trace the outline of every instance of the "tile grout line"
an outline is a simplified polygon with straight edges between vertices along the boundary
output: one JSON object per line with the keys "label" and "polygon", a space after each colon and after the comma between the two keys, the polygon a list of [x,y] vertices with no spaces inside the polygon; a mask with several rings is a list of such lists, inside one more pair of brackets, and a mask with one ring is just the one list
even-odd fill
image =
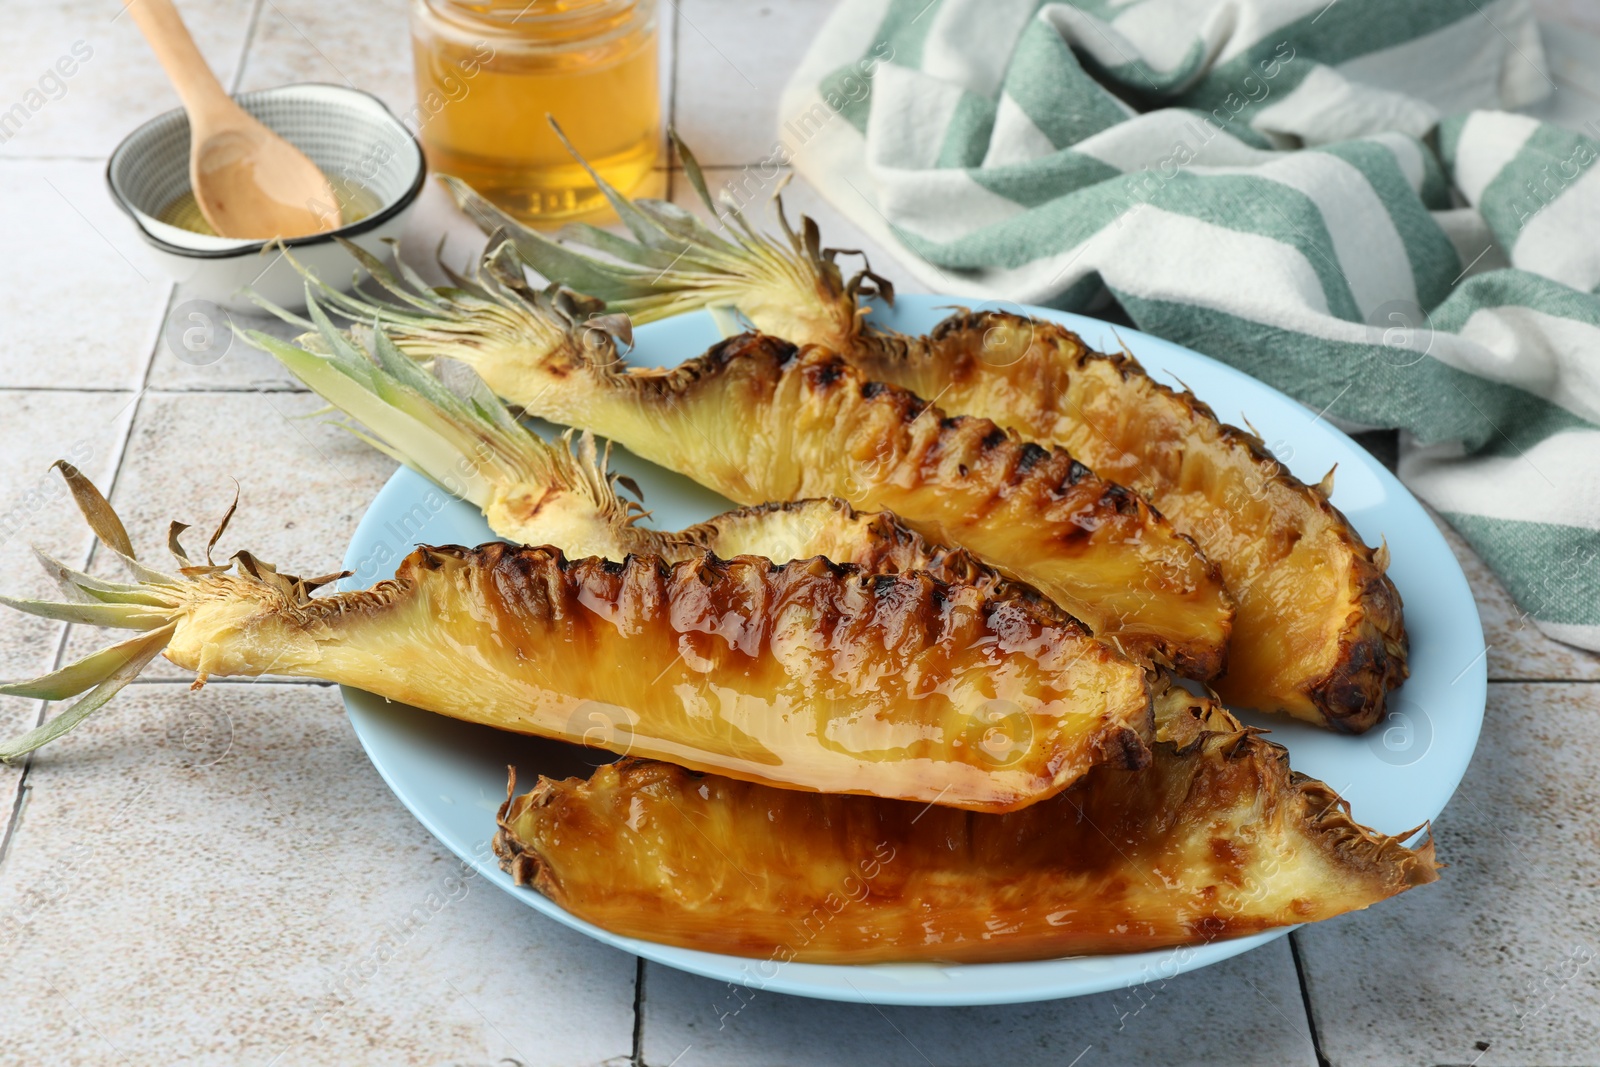
{"label": "tile grout line", "polygon": [[107,157],[102,155],[80,155],[57,153],[43,153],[39,154],[21,153],[0,156],[0,164],[12,163],[59,162],[84,162],[105,164]]}
{"label": "tile grout line", "polygon": [[[164,334],[167,321],[173,310],[177,292],[176,283],[168,283],[167,294],[150,343],[138,385],[129,406],[126,428],[117,447],[110,480],[103,493],[108,503],[113,497],[130,447],[135,425],[143,400],[149,391],[149,383]],[[93,539],[84,562],[86,572],[93,560],[98,541]],[[64,654],[67,641],[64,633],[60,652]],[[72,623],[66,629],[70,633]]]}
{"label": "tile grout line", "polygon": [[[675,130],[677,111],[678,84],[680,69],[680,31],[682,19],[677,3],[671,3],[671,51],[670,72],[668,80],[667,130]],[[675,148],[668,137],[665,156],[666,170],[666,200],[671,203],[674,180],[674,171],[679,168]]]}
{"label": "tile grout line", "polygon": [[105,394],[136,393],[135,389],[120,387],[72,386],[6,386],[0,385],[0,394],[23,393],[76,393]]}
{"label": "tile grout line", "polygon": [[[0,832],[0,874],[3,874],[5,861],[8,857],[10,844],[20,820],[20,816],[28,790],[28,776],[32,763],[31,754],[24,763],[17,782],[13,802],[3,832]],[[45,701],[39,701],[40,715],[45,705]]]}
{"label": "tile grout line", "polygon": [[265,0],[253,0],[251,11],[232,77],[228,89],[230,95],[237,93],[242,82],[249,56],[259,24]]}
{"label": "tile grout line", "polygon": [[[308,395],[313,391],[301,385],[284,381],[271,381],[258,384],[243,383],[194,387],[174,386],[148,388],[146,394],[157,397],[207,395],[227,396],[242,393],[258,394],[262,393]],[[0,386],[0,395],[15,393],[84,393],[98,395],[131,393],[135,391],[123,388],[93,388],[30,386]]]}
{"label": "tile grout line", "polygon": [[1287,936],[1292,960],[1300,990],[1303,1009],[1312,1044],[1312,1048],[1318,1067],[1331,1067],[1331,1062],[1325,1054],[1302,959],[1299,944],[1293,930]]}
{"label": "tile grout line", "polygon": [[[129,405],[125,428],[117,445],[112,468],[112,476],[105,493],[107,500],[111,499],[131,442],[136,420],[148,383],[176,293],[176,284],[168,283],[167,293],[149,345],[139,384]],[[30,753],[24,761],[16,786],[16,796],[4,830],[0,835],[0,865],[3,865],[20,821],[20,815],[30,788],[29,782],[35,754]],[[59,669],[65,656],[72,629],[70,622],[63,629],[58,639],[51,670]],[[89,548],[83,558],[85,571],[92,562],[98,541],[92,538]],[[42,724],[50,702],[40,700],[34,726]]]}
{"label": "tile grout line", "polygon": [[642,957],[636,957],[635,991],[634,998],[634,1018],[631,1061],[632,1067],[645,1067],[643,1057],[644,1005],[646,976],[645,961]]}

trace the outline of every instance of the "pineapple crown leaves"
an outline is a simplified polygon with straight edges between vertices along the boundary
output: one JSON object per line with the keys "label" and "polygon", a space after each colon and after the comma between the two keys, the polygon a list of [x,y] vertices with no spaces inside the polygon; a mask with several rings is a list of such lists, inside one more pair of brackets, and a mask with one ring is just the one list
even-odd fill
{"label": "pineapple crown leaves", "polygon": [[[615,346],[632,344],[631,324],[624,316],[603,314],[603,302],[553,285],[538,291],[528,284],[514,248],[503,236],[492,236],[484,255],[468,278],[439,262],[451,285],[432,287],[397,255],[395,271],[358,244],[339,238],[339,242],[360,265],[350,292],[329,285],[283,248],[282,255],[302,275],[308,291],[318,299],[324,312],[358,324],[382,324],[394,346],[414,358],[427,360],[442,356],[481,366],[509,352],[540,357],[563,347],[596,355],[601,363],[615,360]],[[315,331],[318,325],[251,292],[251,299],[270,313],[305,330]],[[372,284],[364,290],[360,285],[363,270]]]}
{"label": "pineapple crown leaves", "polygon": [[42,601],[0,596],[0,604],[51,620],[141,631],[136,637],[100,650],[38,678],[0,686],[0,695],[58,701],[80,696],[71,706],[37,727],[0,744],[0,761],[13,762],[67,733],[108,702],[166,647],[176,630],[185,584],[238,567],[239,577],[267,586],[295,606],[307,602],[315,589],[349,572],[306,580],[283,574],[244,551],[236,554],[229,565],[215,565],[210,554],[237,507],[237,496],[208,542],[205,565],[193,565],[178,540],[186,525],[173,523],[167,541],[181,567],[177,575],[156,570],[137,560],[124,526],[108,502],[90,480],[70,464],[60,460],[52,466],[61,472],[78,506],[100,543],[131,572],[136,581],[129,583],[98,578],[72,568],[35,548],[41,563],[70,600]]}
{"label": "pineapple crown leaves", "polygon": [[[588,432],[574,439],[570,430],[559,443],[547,443],[520,423],[469,365],[439,356],[432,360],[432,372],[401,352],[390,337],[391,326],[378,317],[355,330],[368,345],[333,324],[308,281],[307,303],[311,332],[290,343],[253,330],[243,333],[247,342],[270,353],[293,374],[344,416],[337,423],[357,438],[434,482],[444,491],[484,510],[498,497],[522,487],[576,492],[605,523],[629,526],[646,514],[638,502],[621,499],[615,490],[618,483],[640,495],[632,481],[609,471],[610,445],[601,450]],[[578,299],[557,293],[548,296],[553,311],[579,322],[588,309]]]}
{"label": "pineapple crown leaves", "polygon": [[[541,290],[529,285],[522,263],[509,240],[495,235],[468,279],[439,261],[453,285],[432,288],[396,255],[398,275],[360,246],[338,239],[367,273],[379,293],[361,290],[359,270],[351,291],[344,293],[327,284],[284,250],[285,257],[300,272],[306,285],[308,306],[352,323],[348,334],[370,337],[374,327],[381,326],[393,348],[422,363],[445,359],[461,362],[491,379],[497,370],[529,363],[539,364],[560,356],[604,373],[622,365],[620,351],[633,345],[632,322],[625,314],[604,312],[604,302],[552,283]],[[317,321],[290,312],[252,291],[251,300],[282,320],[307,330],[313,346],[329,347],[316,337],[322,331]],[[258,347],[251,331],[234,329]]]}
{"label": "pineapple crown leaves", "polygon": [[[725,210],[719,211],[693,153],[674,131],[669,131],[687,177],[706,210],[725,221],[726,238],[677,205],[651,198],[630,199],[605,181],[571,145],[553,121],[558,136],[595,182],[632,235],[633,241],[587,224],[571,224],[552,239],[522,225],[456,177],[439,176],[459,205],[485,232],[508,235],[522,259],[549,279],[600,298],[610,310],[628,314],[641,324],[708,306],[734,306],[761,325],[760,307],[806,308],[852,335],[859,326],[858,299],[876,294],[893,303],[893,285],[872,270],[860,251],[822,248],[819,229],[813,219],[802,215],[798,234],[791,225],[783,206],[780,187],[773,199],[782,237],[761,232],[750,223],[733,197],[724,192]],[[837,261],[839,255],[862,255],[865,265],[847,281]]]}

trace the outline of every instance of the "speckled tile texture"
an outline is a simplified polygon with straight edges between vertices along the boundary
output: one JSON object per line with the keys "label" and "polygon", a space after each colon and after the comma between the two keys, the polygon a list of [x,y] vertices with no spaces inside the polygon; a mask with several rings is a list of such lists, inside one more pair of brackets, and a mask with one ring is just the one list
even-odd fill
{"label": "speckled tile texture", "polygon": [[[21,101],[30,114],[0,147],[0,159],[55,157],[103,159],[133,127],[180,104],[134,23],[123,14],[121,0],[55,0],[47,4],[8,4],[0,49],[2,111]],[[193,38],[224,85],[233,84],[249,31],[252,14],[263,0],[204,0],[179,4]]]}
{"label": "speckled tile texture", "polygon": [[[164,335],[155,348],[148,383],[152,390],[192,392],[257,391],[304,391],[304,387],[269,355],[232,331],[239,330],[260,331],[281,339],[290,339],[303,332],[303,328],[268,314],[225,310],[207,301],[194,304],[193,313],[201,314],[214,330],[212,344],[195,353],[179,342],[171,345]],[[181,315],[183,306],[195,298],[180,284],[172,297],[173,310],[168,316]]]}
{"label": "speckled tile texture", "polygon": [[388,792],[352,737],[336,689],[318,685],[219,682],[195,694],[179,683],[133,685],[108,713],[37,756],[0,888],[0,958],[6,992],[0,1039],[8,1063],[120,1062],[146,1064],[487,1064],[511,1062],[577,1065],[626,1058],[630,1050],[635,960],[538,917],[487,883],[430,837]]}
{"label": "speckled tile texture", "polygon": [[865,1061],[889,1067],[991,1067],[1051,1067],[1160,1064],[1175,1067],[1221,1063],[1283,1067],[1315,1067],[1316,1059],[1288,941],[1282,940],[1200,972],[1152,980],[1132,989],[1063,1001],[981,1008],[927,1009],[818,1002],[748,991],[647,963],[642,1001],[645,1024],[644,1063],[684,1067],[850,1067]]}
{"label": "speckled tile texture", "polygon": [[[111,499],[140,555],[168,566],[167,533],[173,520],[193,526],[183,545],[198,556],[238,490],[239,507],[217,549],[220,560],[243,548],[291,574],[324,574],[338,569],[348,540],[366,506],[396,465],[316,413],[325,405],[313,394],[264,391],[206,394],[149,392],[143,396],[134,419],[128,452]],[[109,642],[108,635],[77,626],[67,642],[67,658],[76,659]],[[160,658],[146,671],[150,677],[186,677]],[[114,575],[120,566],[100,553],[92,570]],[[67,525],[80,530],[81,519]]]}
{"label": "speckled tile texture", "polygon": [[1516,604],[1493,573],[1446,523],[1435,518],[1465,571],[1475,595],[1484,631],[1489,678],[1496,681],[1535,680],[1600,680],[1600,655],[1559,642],[1545,636]]}
{"label": "speckled tile texture", "polygon": [[127,218],[109,201],[101,162],[54,159],[22,162],[12,157],[22,138],[0,146],[0,233],[4,233],[7,253],[0,274],[7,305],[0,322],[0,388],[138,390],[165,313],[171,284],[160,274]]}
{"label": "speckled tile texture", "polygon": [[1595,820],[1600,794],[1592,764],[1600,736],[1600,688],[1592,684],[1498,683],[1491,685],[1483,739],[1456,797],[1434,827],[1439,857],[1447,866],[1438,884],[1365,912],[1299,930],[1298,940],[1324,1053],[1337,1065],[1443,1064],[1514,1065],[1595,1063],[1600,1046],[1600,835]]}
{"label": "speckled tile texture", "polygon": [[678,0],[678,71],[676,89],[676,126],[702,166],[742,166],[770,158],[776,143],[776,102],[804,53],[801,43],[810,41],[835,5],[831,0]]}
{"label": "speckled tile texture", "polygon": [[[0,575],[4,575],[4,591],[11,595],[48,598],[59,592],[36,560],[34,547],[77,568],[88,559],[92,536],[78,514],[64,480],[50,467],[58,460],[68,461],[106,487],[118,463],[135,397],[134,393],[0,390],[0,427],[7,440],[0,452]],[[0,679],[13,681],[43,673],[52,667],[63,625],[10,612],[0,629]]]}
{"label": "speckled tile texture", "polygon": [[[1600,659],[1542,637],[1463,542],[1446,532],[1478,598],[1493,681],[1483,741],[1459,794],[1434,828],[1445,870],[1439,884],[1156,987],[1051,1003],[966,1010],[889,1009],[744,993],[615,952],[545,919],[462,868],[400,805],[359,750],[334,688],[314,684],[219,682],[191,693],[185,674],[159,661],[104,714],[22,766],[0,766],[0,1064],[162,1064],[744,1067],[1187,1064],[1424,1067],[1600,1063],[1600,847],[1593,755],[1600,741]],[[12,5],[0,43],[0,112],[22,99],[64,55],[75,69],[0,146],[0,293],[0,591],[33,597],[50,593],[28,545],[109,574],[48,464],[67,457],[109,492],[142,554],[161,559],[170,520],[194,523],[188,542],[197,551],[239,486],[240,509],[222,544],[304,572],[335,568],[361,514],[395,466],[314,414],[320,405],[270,359],[236,339],[215,361],[180,358],[162,335],[186,299],[160,273],[103,188],[104,157],[130,128],[178,103],[117,0]],[[659,0],[667,111],[700,155],[712,188],[736,187],[761,222],[774,187],[746,169],[769,155],[777,95],[833,0]],[[201,48],[227,85],[248,89],[306,80],[360,85],[403,112],[412,96],[405,0],[178,0]],[[1559,90],[1539,113],[1578,126],[1600,111],[1600,40],[1600,7],[1588,0],[1538,0]],[[410,219],[400,254],[436,282],[436,251],[458,269],[471,263],[484,239],[431,183]],[[105,643],[106,635],[7,615],[0,624],[0,682],[37,674]],[[790,215],[813,214],[830,245],[861,248],[908,293],[921,287],[803,182],[784,191]],[[0,697],[0,729],[15,734],[48,710],[37,701]],[[698,208],[680,172],[658,176],[675,203]],[[293,333],[269,318],[237,315],[235,324]]]}
{"label": "speckled tile texture", "polygon": [[249,90],[299,82],[323,82],[353,86],[377,95],[396,114],[404,114],[415,102],[411,60],[411,44],[404,4],[385,0],[347,0],[334,4],[313,0],[275,0],[262,6],[239,88]]}

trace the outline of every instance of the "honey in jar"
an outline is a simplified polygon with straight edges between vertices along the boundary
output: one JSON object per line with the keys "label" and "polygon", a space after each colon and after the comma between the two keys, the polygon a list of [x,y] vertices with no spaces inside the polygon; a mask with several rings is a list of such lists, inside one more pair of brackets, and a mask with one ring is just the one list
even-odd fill
{"label": "honey in jar", "polygon": [[553,117],[573,144],[606,181],[628,193],[639,191],[656,164],[660,143],[657,23],[654,0],[412,0],[412,32],[418,103],[414,118],[432,170],[460,178],[511,214],[531,223],[558,223],[605,214],[603,195],[558,140],[546,116]]}

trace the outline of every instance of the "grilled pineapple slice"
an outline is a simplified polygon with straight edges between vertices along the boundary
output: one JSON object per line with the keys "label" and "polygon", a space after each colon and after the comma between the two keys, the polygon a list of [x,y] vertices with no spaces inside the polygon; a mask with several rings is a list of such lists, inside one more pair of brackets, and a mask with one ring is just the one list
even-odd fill
{"label": "grilled pineapple slice", "polygon": [[[1140,662],[1165,665],[1202,680],[1220,673],[1233,610],[1215,567],[1138,495],[1097,477],[1064,451],[1040,448],[982,418],[950,417],[903,389],[871,381],[834,353],[758,336],[738,337],[670,370],[628,368],[620,359],[613,336],[601,329],[573,324],[565,338],[554,338],[552,323],[581,309],[560,306],[564,297],[529,292],[505,246],[488,258],[477,294],[458,288],[408,296],[424,312],[384,307],[325,290],[324,297],[356,321],[379,321],[395,344],[415,359],[456,359],[474,369],[495,392],[533,414],[602,434],[743,504],[836,496],[866,510],[888,510],[930,541],[965,547],[1012,578],[1028,583]],[[400,293],[398,284],[368,258],[375,277]]]}
{"label": "grilled pineapple slice", "polygon": [[1205,403],[1153,381],[1131,356],[1096,354],[1065,327],[1004,313],[952,315],[923,340],[871,334],[878,343],[858,345],[851,360],[869,376],[937,394],[951,411],[987,413],[1025,437],[1066,447],[1104,477],[1142,492],[1217,563],[1237,606],[1225,673],[1212,684],[1232,704],[1280,711],[1339,730],[1360,733],[1383,719],[1387,692],[1406,678],[1407,647],[1399,593],[1386,575],[1387,551],[1369,549],[1327,498],[1332,485],[1306,486],[1276,462],[1256,436],[1220,422]]}
{"label": "grilled pineapple slice", "polygon": [[671,563],[711,554],[723,559],[754,554],[778,563],[820,556],[873,574],[921,571],[942,582],[974,585],[992,595],[1039,597],[1035,590],[1011,581],[966,551],[929,542],[888,512],[860,513],[837,497],[739,507],[679,531],[665,531],[639,525],[644,506],[618,494],[619,477],[608,470],[609,447],[601,453],[590,433],[549,444],[517,422],[499,399],[470,371],[456,377],[455,389],[396,350],[382,327],[373,330],[370,356],[319,315],[319,329],[297,345],[251,330],[245,339],[278,359],[292,374],[349,418],[343,428],[481,510],[493,532],[515,544],[556,545],[570,558],[596,556],[619,561],[631,555],[652,555]]}
{"label": "grilled pineapple slice", "polygon": [[56,700],[92,690],[86,700],[0,752],[12,759],[57,736],[107,700],[158,652],[199,677],[281,675],[335,681],[451,717],[524,733],[584,743],[595,712],[618,724],[601,746],[781,787],[881,795],[988,811],[1016,809],[1055,794],[1100,761],[1136,767],[1147,760],[1152,711],[1146,675],[1041,598],[989,598],[975,586],[940,583],[923,574],[871,575],[819,559],[778,566],[754,556],[725,561],[706,556],[669,566],[656,558],[566,560],[557,549],[508,546],[419,548],[402,562],[394,578],[362,591],[313,598],[314,587],[339,575],[304,583],[240,552],[231,565],[191,564],[171,534],[181,573],[162,574],[134,561],[126,534],[102,496],[75,470],[63,468],[97,535],[137,570],[138,583],[112,583],[50,564],[68,590],[94,603],[0,602],[44,617],[146,631],[145,635],[38,680],[0,688],[0,692]]}
{"label": "grilled pineapple slice", "polygon": [[[847,282],[810,218],[797,236],[778,207],[784,238],[760,234],[733,208],[726,236],[713,233],[677,209],[607,192],[640,243],[636,245],[591,227],[568,227],[564,246],[521,226],[455,179],[445,179],[460,204],[487,229],[509,234],[526,261],[553,280],[603,298],[609,310],[646,322],[706,306],[733,305],[762,331],[797,342],[830,346],[869,376],[932,397],[948,412],[985,417],[1032,440],[1066,449],[1103,477],[1138,490],[1216,563],[1237,604],[1226,673],[1212,684],[1233,704],[1279,711],[1340,731],[1361,732],[1384,718],[1386,694],[1407,676],[1407,647],[1399,594],[1385,574],[1387,554],[1366,545],[1320,488],[1303,484],[1278,463],[1254,435],[1222,423],[1203,402],[1154,382],[1132,357],[1097,354],[1060,326],[1004,314],[955,315],[925,337],[910,337],[868,327],[857,298],[867,292],[893,296],[892,286],[867,268]],[[688,174],[709,209],[716,211],[690,151],[677,144]],[[608,256],[603,261],[576,250],[585,245]]]}
{"label": "grilled pineapple slice", "polygon": [[1414,849],[1356,824],[1332,789],[1290,771],[1285,750],[1256,736],[1215,705],[1174,691],[1150,765],[1135,772],[1100,766],[1060,795],[1012,814],[976,815],[896,801],[784,791],[631,758],[600,768],[586,781],[541,779],[531,792],[516,797],[514,770],[493,846],[507,870],[576,916],[616,933],[690,948],[773,960],[849,964],[904,961],[999,962],[1195,945],[1357,910],[1437,877],[1431,842]]}

